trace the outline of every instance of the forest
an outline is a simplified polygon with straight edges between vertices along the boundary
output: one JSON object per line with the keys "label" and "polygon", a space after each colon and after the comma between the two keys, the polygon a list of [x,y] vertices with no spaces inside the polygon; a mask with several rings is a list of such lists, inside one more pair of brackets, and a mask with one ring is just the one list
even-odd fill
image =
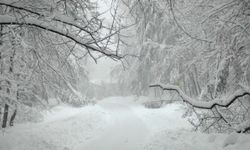
{"label": "forest", "polygon": [[[138,59],[132,59],[128,61],[130,67],[124,72],[119,73],[118,67],[119,83],[123,89],[127,89],[135,94],[142,95],[146,95],[150,92],[151,88],[157,87],[165,92],[156,92],[158,97],[162,96],[166,91],[170,94],[175,94],[179,95],[180,99],[190,105],[191,113],[195,113],[200,121],[192,124],[197,128],[201,128],[206,131],[211,128],[220,132],[225,132],[234,128],[239,132],[246,132],[250,129],[249,114],[250,77],[249,38],[249,14],[250,10],[248,1],[221,1],[205,0],[197,1],[193,0],[175,1],[170,0],[166,1],[131,1],[129,7],[134,18],[137,24],[136,31],[136,45],[131,48],[125,48],[138,56]],[[199,113],[197,110],[203,109],[205,112]]]}
{"label": "forest", "polygon": [[[77,149],[96,150],[104,149],[133,150],[202,149],[209,149],[211,145],[216,149],[237,149],[247,150],[250,144],[250,1],[246,0],[0,0],[0,134],[0,149],[6,150],[17,149],[30,150],[38,143],[38,150],[73,150]],[[201,145],[193,147],[194,141],[183,137],[190,136],[197,140],[202,139]],[[97,80],[97,65],[100,65],[98,74],[109,74]],[[220,139],[211,142],[212,135]],[[183,141],[189,143],[187,147],[183,146]],[[44,139],[52,134],[50,141]],[[64,143],[63,137],[69,141]],[[169,125],[172,120],[173,125]]]}

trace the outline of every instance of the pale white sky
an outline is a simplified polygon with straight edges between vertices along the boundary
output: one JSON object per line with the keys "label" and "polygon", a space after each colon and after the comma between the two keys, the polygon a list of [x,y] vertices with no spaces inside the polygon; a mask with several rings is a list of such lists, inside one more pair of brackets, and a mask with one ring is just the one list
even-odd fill
{"label": "pale white sky", "polygon": [[[110,72],[114,67],[115,66],[119,64],[119,62],[114,61],[111,59],[104,57],[100,59],[99,58],[97,64],[92,60],[90,60],[87,68],[88,68],[90,80],[95,83],[101,83],[102,81],[105,82],[110,82],[111,80]],[[99,4],[99,10],[100,12],[104,12],[108,9],[109,9],[111,2],[111,0],[97,0]],[[111,18],[110,12],[108,10],[107,13],[103,15],[108,22],[110,17]]]}
{"label": "pale white sky", "polygon": [[102,58],[100,59],[99,59],[97,64],[96,65],[94,61],[90,61],[88,65],[89,75],[91,82],[97,83],[106,82],[110,82],[111,80],[110,72],[114,67],[115,66],[119,64],[119,62],[114,61],[108,58]]}

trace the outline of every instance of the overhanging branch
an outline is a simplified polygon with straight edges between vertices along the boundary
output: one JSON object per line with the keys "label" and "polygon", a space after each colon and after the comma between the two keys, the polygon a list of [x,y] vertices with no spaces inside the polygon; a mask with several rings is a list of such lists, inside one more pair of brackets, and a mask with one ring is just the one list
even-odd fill
{"label": "overhanging branch", "polygon": [[223,97],[215,99],[211,101],[205,102],[207,101],[202,101],[199,99],[192,98],[185,94],[179,87],[174,85],[157,84],[153,84],[149,86],[152,87],[158,87],[162,89],[162,90],[166,90],[173,91],[177,92],[182,99],[183,101],[188,103],[194,107],[204,109],[211,109],[215,107],[215,106],[226,107],[230,106],[234,101],[241,97],[243,97],[247,95],[250,95],[250,91],[246,89],[240,89],[236,91],[232,94],[228,96]]}
{"label": "overhanging branch", "polygon": [[[206,109],[210,109],[210,110],[217,106],[224,107],[228,107],[233,103],[239,98],[249,95],[250,95],[250,91],[249,87],[242,86],[242,88],[236,91],[232,94],[231,95],[219,98],[213,100],[208,102],[204,101],[202,101],[199,99],[192,98],[185,94],[178,86],[165,84],[153,84],[149,86],[152,87],[158,87],[162,89],[164,92],[164,90],[173,91],[177,92],[184,102],[188,103],[189,104],[195,108]],[[250,121],[248,118],[247,120],[241,123],[235,128],[236,132],[240,133],[244,133],[250,130]],[[224,117],[220,116],[221,119],[224,119],[222,118]],[[225,119],[224,121],[227,123],[228,123]]]}
{"label": "overhanging branch", "polygon": [[87,49],[98,52],[109,57],[111,57],[117,59],[121,59],[122,57],[112,53],[104,49],[101,49],[90,44],[85,43],[81,38],[74,35],[68,32],[67,30],[56,27],[54,27],[54,25],[48,22],[45,22],[32,17],[20,19],[7,15],[0,15],[0,24],[3,25],[25,25],[30,26],[37,27],[44,30],[49,31],[69,39],[80,45],[84,46]]}
{"label": "overhanging branch", "polygon": [[[21,4],[17,3],[14,3],[10,0],[2,0],[4,1],[0,1],[0,5],[2,5],[16,9],[28,12],[29,13],[36,15],[40,17],[45,17],[46,19],[46,16],[45,15],[35,11],[31,10],[27,8]],[[63,23],[68,25],[73,26],[91,35],[92,33],[83,27],[78,25],[79,24],[73,23],[76,21],[74,20],[73,19],[66,16],[59,16],[57,15],[52,18],[51,19],[51,20]]]}

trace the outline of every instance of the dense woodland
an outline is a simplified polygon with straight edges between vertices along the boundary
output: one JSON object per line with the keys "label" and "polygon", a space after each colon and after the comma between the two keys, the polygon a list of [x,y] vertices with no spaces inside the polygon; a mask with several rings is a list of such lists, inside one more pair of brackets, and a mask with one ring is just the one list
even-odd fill
{"label": "dense woodland", "polygon": [[127,95],[131,94],[148,96],[152,91],[156,91],[155,96],[160,97],[165,94],[177,101],[181,100],[186,103],[188,107],[186,117],[195,116],[196,119],[189,119],[195,130],[207,132],[250,132],[250,41],[249,37],[250,31],[250,2],[246,0],[119,0],[113,0],[109,10],[112,17],[109,22],[104,21],[101,12],[97,11],[97,3],[87,0],[14,0],[0,0],[0,90],[1,124],[3,128],[12,124],[16,114],[22,114],[26,110],[30,110],[22,116],[28,116],[30,111],[37,110],[49,107],[49,98],[55,98],[62,102],[78,105],[88,101],[90,89],[93,85],[88,81],[88,72],[85,65],[88,59],[98,62],[98,58],[107,57],[121,63],[111,73],[117,81],[117,85],[109,84],[119,90],[116,94]]}
{"label": "dense woodland", "polygon": [[[164,90],[164,94],[177,94],[182,100],[192,105],[188,113],[194,113],[197,117],[199,121],[194,122],[190,120],[196,129],[200,129],[206,132],[212,131],[225,132],[235,130],[245,132],[249,131],[250,107],[249,94],[250,76],[250,57],[249,40],[250,2],[243,0],[235,0],[231,1],[225,0],[183,0],[179,1],[175,0],[149,0],[145,1],[133,0],[124,2],[130,11],[130,16],[136,23],[136,33],[135,37],[136,41],[130,47],[125,49],[125,51],[130,51],[137,55],[137,59],[131,58],[127,59],[127,65],[129,69],[125,71],[118,71],[120,78],[119,82],[122,90],[127,89],[137,95],[146,95],[155,88]],[[160,97],[163,92],[157,92],[156,96]],[[177,100],[179,98],[173,97]]]}
{"label": "dense woodland", "polygon": [[[97,12],[97,4],[93,2],[84,0],[65,1],[43,0],[21,0],[17,1],[13,0],[0,0],[0,49],[1,77],[0,82],[1,98],[0,102],[2,119],[1,120],[4,129],[9,116],[14,119],[16,113],[16,109],[20,109],[19,113],[23,113],[23,110],[29,109],[24,116],[29,115],[33,108],[38,109],[43,109],[48,107],[50,102],[48,101],[51,97],[59,101],[72,104],[81,104],[90,99],[91,91],[89,90],[92,86],[88,79],[88,73],[85,67],[86,61],[89,57],[94,61],[104,56],[110,57],[112,59],[117,60],[121,58],[116,50],[119,46],[114,46],[118,40],[113,37],[119,35],[120,28],[122,28],[121,24],[118,25],[114,20],[112,24],[106,24],[100,16],[102,15]],[[113,21],[116,17],[116,13],[113,14]]]}

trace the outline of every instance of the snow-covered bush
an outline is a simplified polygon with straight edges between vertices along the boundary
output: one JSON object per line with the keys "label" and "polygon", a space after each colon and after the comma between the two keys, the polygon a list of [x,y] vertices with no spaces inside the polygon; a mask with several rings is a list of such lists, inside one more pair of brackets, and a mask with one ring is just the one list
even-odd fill
{"label": "snow-covered bush", "polygon": [[24,105],[19,105],[17,109],[17,114],[15,122],[19,123],[32,122],[38,122],[43,120],[43,117],[41,113],[42,108],[36,107],[31,107]]}

